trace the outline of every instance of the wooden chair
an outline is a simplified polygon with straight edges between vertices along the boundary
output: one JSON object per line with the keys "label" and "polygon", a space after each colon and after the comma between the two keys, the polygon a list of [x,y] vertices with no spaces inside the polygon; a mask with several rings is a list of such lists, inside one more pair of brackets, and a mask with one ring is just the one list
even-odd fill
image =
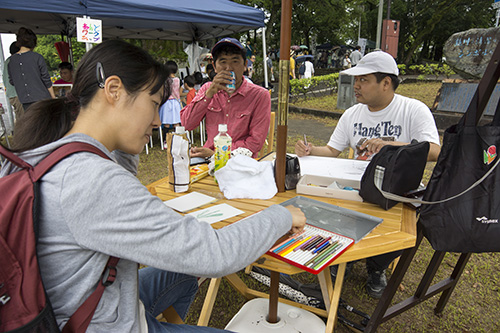
{"label": "wooden chair", "polygon": [[262,148],[258,154],[259,159],[272,152],[273,150],[274,141],[275,123],[276,114],[275,112],[271,112],[270,117],[270,123],[268,135]]}

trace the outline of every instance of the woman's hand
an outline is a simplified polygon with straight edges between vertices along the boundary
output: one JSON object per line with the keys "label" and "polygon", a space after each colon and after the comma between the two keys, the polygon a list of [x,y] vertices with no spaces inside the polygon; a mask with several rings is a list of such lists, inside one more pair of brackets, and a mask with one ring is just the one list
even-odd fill
{"label": "woman's hand", "polygon": [[306,223],[306,218],[304,214],[300,208],[295,207],[291,205],[288,206],[284,207],[289,210],[292,216],[292,227],[290,231],[290,232],[294,234],[303,231],[304,227]]}

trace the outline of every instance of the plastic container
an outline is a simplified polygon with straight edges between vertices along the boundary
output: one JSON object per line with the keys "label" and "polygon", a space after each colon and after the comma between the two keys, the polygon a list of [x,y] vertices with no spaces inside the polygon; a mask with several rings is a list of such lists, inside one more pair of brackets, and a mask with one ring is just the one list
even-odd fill
{"label": "plastic container", "polygon": [[167,134],[167,152],[168,168],[169,186],[172,191],[177,192],[184,192],[189,189],[190,179],[190,167],[189,142],[184,126],[177,126],[175,132]]}
{"label": "plastic container", "polygon": [[214,141],[215,152],[214,155],[214,171],[218,170],[225,166],[230,157],[231,151],[232,142],[232,138],[227,134],[227,124],[218,124],[219,133],[215,136]]}

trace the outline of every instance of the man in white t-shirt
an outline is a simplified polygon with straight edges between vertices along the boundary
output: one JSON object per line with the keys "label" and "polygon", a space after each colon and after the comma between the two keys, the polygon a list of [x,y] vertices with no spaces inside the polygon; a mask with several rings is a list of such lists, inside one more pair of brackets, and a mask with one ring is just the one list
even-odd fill
{"label": "man in white t-shirt", "polygon": [[[346,70],[340,73],[355,76],[354,90],[356,98],[359,103],[346,110],[340,119],[327,145],[323,146],[315,146],[309,143],[305,145],[300,139],[295,146],[295,151],[298,156],[312,155],[336,157],[348,146],[355,150],[355,159],[369,159],[385,145],[407,145],[413,140],[430,142],[430,149],[428,155],[428,161],[436,161],[440,151],[440,143],[439,136],[432,113],[427,106],[420,101],[395,94],[395,90],[399,85],[397,64],[392,56],[382,51],[377,51],[368,54],[359,61],[357,66]],[[380,297],[386,285],[385,270],[394,258],[400,255],[400,250],[367,259],[368,280],[366,288],[369,295],[376,298]],[[337,271],[333,268],[332,275]]]}
{"label": "man in white t-shirt", "polygon": [[361,47],[359,46],[357,46],[354,51],[350,54],[350,58],[352,67],[355,67],[362,58],[363,56],[361,52]]}

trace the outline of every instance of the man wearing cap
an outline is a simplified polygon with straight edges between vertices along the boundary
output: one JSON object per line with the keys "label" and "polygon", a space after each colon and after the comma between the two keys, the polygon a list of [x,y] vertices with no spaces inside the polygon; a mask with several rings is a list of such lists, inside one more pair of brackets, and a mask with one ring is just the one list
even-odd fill
{"label": "man wearing cap", "polygon": [[[440,151],[440,143],[439,136],[432,113],[426,105],[417,100],[396,94],[395,91],[399,84],[397,64],[392,56],[382,51],[376,51],[365,55],[356,66],[340,73],[355,76],[354,90],[356,98],[359,103],[346,110],[340,119],[327,145],[323,146],[315,146],[310,143],[306,145],[300,139],[295,146],[295,151],[298,156],[312,155],[336,157],[347,147],[354,149],[356,159],[369,159],[385,145],[407,145],[413,140],[430,142],[430,149],[428,155],[428,161],[436,161]],[[386,285],[385,270],[393,260],[400,255],[399,251],[366,259],[368,278],[366,288],[369,295],[376,298],[380,298]],[[332,275],[336,274],[336,265],[332,270]]]}
{"label": "man wearing cap", "polygon": [[[212,49],[213,64],[216,75],[211,82],[208,82],[202,86],[191,103],[181,110],[181,123],[188,130],[192,130],[199,126],[200,122],[204,119],[207,133],[207,140],[203,147],[192,147],[191,152],[191,157],[208,157],[214,154],[214,146],[213,139],[218,133],[218,124],[227,124],[228,132],[232,139],[232,149],[243,147],[249,149],[255,158],[263,145],[269,130],[271,106],[270,94],[267,90],[244,79],[243,74],[247,65],[245,49],[237,39],[231,38],[222,38]],[[235,75],[235,90],[231,91],[226,86],[231,83],[231,70]]]}

